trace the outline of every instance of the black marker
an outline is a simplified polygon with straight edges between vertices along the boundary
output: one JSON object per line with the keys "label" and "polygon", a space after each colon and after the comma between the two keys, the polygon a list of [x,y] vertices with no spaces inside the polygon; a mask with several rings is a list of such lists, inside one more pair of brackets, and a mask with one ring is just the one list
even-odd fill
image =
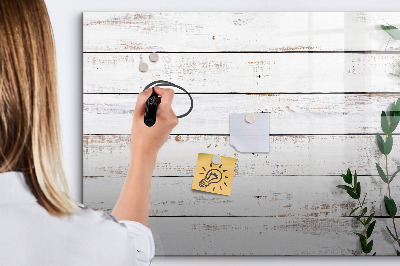
{"label": "black marker", "polygon": [[158,95],[154,90],[154,86],[152,89],[153,91],[149,98],[147,99],[146,104],[144,118],[144,122],[148,127],[152,127],[156,122],[156,115],[158,104]]}

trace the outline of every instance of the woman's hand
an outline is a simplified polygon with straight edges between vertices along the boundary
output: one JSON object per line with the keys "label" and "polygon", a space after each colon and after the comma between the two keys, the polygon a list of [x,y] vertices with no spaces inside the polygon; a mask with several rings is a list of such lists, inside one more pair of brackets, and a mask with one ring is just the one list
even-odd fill
{"label": "woman's hand", "polygon": [[136,221],[146,225],[148,224],[150,193],[152,172],[154,168],[158,151],[168,137],[173,128],[178,124],[178,120],[171,107],[171,105],[175,92],[171,89],[162,89],[155,86],[155,92],[161,96],[161,102],[158,107],[156,115],[156,123],[151,127],[147,127],[144,123],[144,115],[147,98],[153,93],[151,88],[139,94],[133,114],[133,118],[131,142],[131,158],[126,178],[118,200],[113,210],[112,214],[120,220],[127,220]]}
{"label": "woman's hand", "polygon": [[140,154],[144,155],[151,154],[156,154],[167,139],[171,131],[178,123],[178,119],[173,111],[171,107],[174,95],[174,91],[171,89],[163,89],[155,86],[154,90],[161,97],[161,101],[157,108],[156,119],[156,123],[151,127],[146,126],[144,123],[144,115],[146,103],[147,100],[152,93],[152,89],[150,88],[145,91],[141,92],[138,96],[135,108],[133,114],[133,120],[131,132],[131,155],[135,154]]}

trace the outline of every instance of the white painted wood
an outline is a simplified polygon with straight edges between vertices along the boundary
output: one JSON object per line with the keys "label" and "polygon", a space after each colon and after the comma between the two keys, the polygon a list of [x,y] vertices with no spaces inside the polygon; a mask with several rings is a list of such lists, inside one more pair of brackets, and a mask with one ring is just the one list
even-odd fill
{"label": "white painted wood", "polygon": [[281,12],[248,12],[244,13],[232,12],[85,12],[83,16],[83,52],[99,52],[144,51],[149,52],[158,51],[177,52],[188,51],[192,52],[249,51],[267,51],[271,52],[292,51],[345,51],[394,50],[398,48],[399,44],[393,41],[387,44],[390,38],[380,27],[386,20],[393,24],[400,24],[400,18],[399,13],[382,12]]}
{"label": "white painted wood", "polygon": [[[400,13],[331,12],[327,13],[279,13],[253,12],[247,13],[161,12],[88,12],[83,17],[84,87],[84,94],[84,133],[83,140],[84,201],[93,208],[110,211],[118,196],[128,165],[131,121],[137,93],[151,81],[159,79],[170,80],[194,92],[194,112],[182,120],[172,134],[194,134],[190,135],[172,135],[160,150],[152,183],[150,225],[156,240],[156,255],[340,255],[361,254],[358,238],[351,232],[362,229],[354,218],[346,217],[355,202],[335,186],[343,182],[339,175],[349,167],[358,170],[364,191],[368,192],[367,205],[379,215],[386,215],[382,201],[386,188],[377,175],[375,163],[384,164],[384,158],[378,150],[374,136],[356,134],[380,132],[380,112],[400,95],[399,80],[388,74],[398,72],[400,42],[392,40],[378,25],[387,23],[400,24]],[[284,136],[271,136],[270,154],[240,154],[229,144],[228,114],[232,112],[262,112],[271,112],[271,133]],[[199,192],[190,189],[198,152],[237,157],[232,193],[230,197]],[[383,225],[390,225],[390,219],[379,218],[374,235],[375,249],[379,255],[393,255],[395,250]],[[389,171],[393,172],[400,163],[400,135],[395,135],[393,150],[389,157]],[[186,95],[176,95],[173,107],[177,114],[184,113],[190,105]],[[160,58],[156,64],[148,61],[148,54],[158,50]],[[400,197],[399,183],[396,179],[391,187],[394,197]],[[141,60],[149,64],[149,72],[139,73],[138,66]],[[372,51],[372,53],[343,53],[343,51]],[[309,51],[322,53],[300,53]]]}
{"label": "white painted wood", "polygon": [[[359,204],[342,190],[335,187],[336,185],[345,184],[340,176],[235,176],[230,197],[197,191],[191,189],[193,177],[154,177],[152,181],[150,208],[150,216],[255,216],[278,217],[329,217],[348,216],[350,211]],[[99,209],[111,212],[117,200],[126,176],[112,177],[84,177],[84,203],[95,210]],[[362,191],[368,193],[365,206],[378,216],[388,216],[382,199],[387,193],[387,185],[377,176],[361,176],[357,177],[362,187]],[[394,181],[391,185],[392,197],[396,199],[400,197],[400,181]]]}
{"label": "white painted wood", "polygon": [[[336,134],[359,133],[374,133],[381,132],[380,125],[380,112],[389,107],[400,95],[400,94],[351,94],[347,95],[339,94],[313,94],[309,95],[275,94],[271,95],[263,94],[258,95],[250,94],[193,94],[194,106],[193,110],[187,117],[180,119],[179,123],[171,133],[176,134],[229,134],[229,113],[240,113],[271,112],[270,119],[270,134]],[[83,134],[131,134],[132,113],[136,102],[137,95],[101,94],[84,94],[84,113]],[[185,113],[190,106],[190,100],[186,94],[175,95],[172,107],[177,115]]]}
{"label": "white painted wood", "polygon": [[[277,218],[259,217],[180,217],[176,218],[168,217],[150,217],[149,224],[154,236],[156,245],[156,254],[161,255],[362,255],[358,237],[353,232],[362,230],[361,225],[353,218],[303,218],[281,217]],[[379,255],[394,255],[396,251],[390,237],[385,230],[386,225],[390,226],[391,220],[387,218],[378,218],[372,238],[374,242],[374,250]]]}
{"label": "white painted wood", "polygon": [[[238,153],[229,143],[229,137],[225,136],[191,135],[170,136],[159,152],[155,169],[153,173],[154,176],[193,176],[198,153],[206,153],[223,155],[237,158],[236,167],[234,176],[240,176],[247,177],[251,176],[286,175],[313,175],[317,176],[332,175],[338,176],[349,167],[356,169],[360,175],[377,175],[375,164],[377,162],[383,165],[385,157],[379,152],[374,135],[346,136],[340,135],[334,136],[330,135],[298,136],[271,136],[270,154],[256,154]],[[83,139],[83,176],[94,176],[117,177],[126,175],[129,162],[130,136],[126,135],[101,135],[97,136],[85,135]],[[390,171],[396,170],[396,165],[400,165],[400,135],[395,135],[393,148],[389,158]]]}
{"label": "white painted wood", "polygon": [[182,53],[177,54],[165,53],[159,55],[159,60],[156,64],[149,62],[149,71],[145,73],[139,71],[140,56],[145,59],[150,55],[146,53],[116,54],[93,54],[89,53],[83,55],[84,82],[83,89],[85,93],[139,93],[151,81],[163,79],[177,83],[193,93],[228,93],[232,92],[249,93],[301,93],[360,92],[394,92],[399,90],[400,79],[389,74],[400,72],[399,65],[399,55],[394,54],[324,53],[312,54],[304,53]]}

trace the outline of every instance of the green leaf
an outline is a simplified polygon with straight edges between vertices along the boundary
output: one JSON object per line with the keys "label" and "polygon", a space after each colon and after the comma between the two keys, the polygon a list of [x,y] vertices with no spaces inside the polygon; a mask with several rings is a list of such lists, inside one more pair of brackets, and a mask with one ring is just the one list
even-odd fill
{"label": "green leaf", "polygon": [[362,214],[365,215],[367,212],[367,207],[366,207],[362,210]]}
{"label": "green leaf", "polygon": [[392,238],[397,242],[397,239],[396,238],[388,227],[387,225],[386,228]]}
{"label": "green leaf", "polygon": [[376,167],[378,171],[379,175],[384,182],[387,183],[388,183],[387,177],[386,176],[384,172],[378,163],[376,163]]}
{"label": "green leaf", "polygon": [[368,226],[367,231],[367,237],[369,238],[371,235],[374,229],[376,222],[377,221],[374,221]]}
{"label": "green leaf", "polygon": [[360,208],[358,207],[354,208],[350,213],[349,216],[350,216],[358,209]]}
{"label": "green leaf", "polygon": [[361,195],[361,186],[360,182],[358,182],[355,188],[356,192],[356,194],[358,197],[359,199]]}
{"label": "green leaf", "polygon": [[353,233],[358,236],[359,236],[360,240],[363,239],[365,240],[367,238],[365,236],[359,233],[355,232]]}
{"label": "green leaf", "polygon": [[[390,120],[390,124],[388,133],[392,133],[397,127],[400,121],[400,111],[396,111],[391,111]],[[395,106],[394,103],[393,106]]]}
{"label": "green leaf", "polygon": [[397,208],[395,203],[393,199],[389,198],[386,195],[384,198],[385,205],[387,212],[392,218],[396,215],[397,211]]}
{"label": "green leaf", "polygon": [[372,256],[375,256],[376,254],[376,252],[374,252]]}
{"label": "green leaf", "polygon": [[349,187],[351,186],[343,185],[337,185],[337,188],[343,189],[347,191],[352,191],[353,193],[353,188]]}
{"label": "green leaf", "polygon": [[356,192],[351,191],[347,191],[348,195],[354,199],[359,199],[360,196],[355,193]]}
{"label": "green leaf", "polygon": [[370,223],[375,213],[372,213],[367,219],[365,223],[366,225]]}
{"label": "green leaf", "polygon": [[372,240],[367,244],[366,248],[366,252],[364,253],[368,253],[367,254],[371,252],[373,247],[373,240]]}
{"label": "green leaf", "polygon": [[400,251],[396,250],[397,257],[398,256],[400,256]]}
{"label": "green leaf", "polygon": [[392,181],[397,174],[399,171],[400,173],[400,169],[399,169],[395,172],[394,173],[391,177],[389,181],[389,183],[392,182]]}
{"label": "green leaf", "polygon": [[362,251],[365,253],[367,253],[367,247],[366,240],[365,238],[361,238],[360,236],[360,240]]}
{"label": "green leaf", "polygon": [[346,190],[347,192],[352,198],[357,199],[359,198],[352,188],[346,185],[337,185],[338,188]]}
{"label": "green leaf", "polygon": [[352,174],[350,168],[349,167],[347,171],[347,175],[351,180],[352,178]]}
{"label": "green leaf", "polygon": [[352,181],[351,177],[349,177],[345,174],[340,175],[344,178],[343,179],[347,184],[351,184],[352,182]]}
{"label": "green leaf", "polygon": [[389,128],[388,120],[386,115],[385,111],[382,111],[381,116],[381,125],[382,131],[386,134],[388,134]]}
{"label": "green leaf", "polygon": [[400,33],[399,29],[394,26],[390,25],[389,26],[381,25],[381,28],[389,34],[392,38],[396,40],[400,40]]}
{"label": "green leaf", "polygon": [[391,152],[393,144],[393,139],[392,134],[388,134],[387,139],[386,137],[386,142],[384,144],[384,154],[387,155]]}
{"label": "green leaf", "polygon": [[382,137],[378,134],[376,134],[377,141],[378,147],[381,153],[384,154],[384,141]]}
{"label": "green leaf", "polygon": [[354,185],[358,184],[357,183],[357,173],[355,169],[354,176]]}

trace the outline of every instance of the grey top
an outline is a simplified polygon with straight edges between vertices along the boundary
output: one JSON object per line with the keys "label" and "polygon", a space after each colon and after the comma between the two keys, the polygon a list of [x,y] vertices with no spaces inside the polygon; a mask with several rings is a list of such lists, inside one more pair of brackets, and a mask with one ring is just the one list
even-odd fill
{"label": "grey top", "polygon": [[101,211],[95,211],[81,205],[73,216],[60,218],[51,215],[39,204],[27,185],[22,172],[8,172],[0,174],[0,265],[141,265],[149,265],[154,255],[154,240],[150,229],[142,224],[134,221],[119,221],[113,216]]}

